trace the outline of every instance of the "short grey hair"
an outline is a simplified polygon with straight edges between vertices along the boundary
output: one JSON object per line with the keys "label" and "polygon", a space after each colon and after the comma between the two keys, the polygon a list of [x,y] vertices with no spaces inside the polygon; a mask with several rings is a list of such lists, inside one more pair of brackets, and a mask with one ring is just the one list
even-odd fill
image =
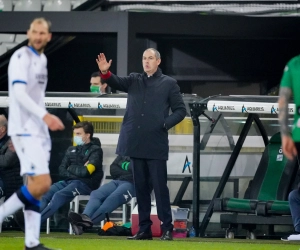
{"label": "short grey hair", "polygon": [[145,50],[145,52],[149,50],[152,50],[154,52],[156,59],[161,59],[160,52],[157,50],[153,48],[149,48]]}

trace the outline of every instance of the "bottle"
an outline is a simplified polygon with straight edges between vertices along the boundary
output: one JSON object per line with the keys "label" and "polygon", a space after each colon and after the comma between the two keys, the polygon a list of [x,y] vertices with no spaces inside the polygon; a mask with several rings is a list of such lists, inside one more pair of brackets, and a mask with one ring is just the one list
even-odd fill
{"label": "bottle", "polygon": [[192,227],[194,226],[192,226],[189,231],[189,237],[191,238],[196,236],[196,233],[194,228]]}

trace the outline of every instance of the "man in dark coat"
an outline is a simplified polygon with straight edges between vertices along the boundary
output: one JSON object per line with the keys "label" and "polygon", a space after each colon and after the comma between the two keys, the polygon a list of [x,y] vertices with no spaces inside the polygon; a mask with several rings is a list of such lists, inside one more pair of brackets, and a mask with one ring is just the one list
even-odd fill
{"label": "man in dark coat", "polygon": [[[151,186],[153,186],[156,198],[158,216],[162,223],[161,227],[163,232],[161,240],[172,240],[172,232],[173,228],[172,221],[169,192],[167,185],[167,164],[169,148],[168,143],[168,130],[183,120],[186,114],[185,106],[178,86],[176,80],[168,76],[164,75],[158,67],[161,61],[160,54],[156,49],[151,48],[144,51],[142,59],[144,74],[132,73],[126,77],[119,77],[113,74],[109,71],[112,61],[107,62],[105,55],[101,53],[96,60],[102,77],[110,87],[128,93],[127,106],[120,134],[116,154],[130,157],[134,172],[134,178],[139,216],[139,232],[134,236],[130,238],[135,240],[152,239],[150,214],[151,210]],[[172,114],[168,114],[171,108]]]}

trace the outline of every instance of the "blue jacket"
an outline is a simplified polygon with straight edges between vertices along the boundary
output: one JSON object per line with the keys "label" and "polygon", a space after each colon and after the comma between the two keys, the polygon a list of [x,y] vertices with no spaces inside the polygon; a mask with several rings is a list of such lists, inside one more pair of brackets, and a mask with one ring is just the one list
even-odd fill
{"label": "blue jacket", "polygon": [[[128,93],[127,106],[122,125],[116,152],[118,155],[127,156],[135,158],[167,160],[169,151],[168,138],[168,130],[184,119],[186,115],[186,110],[179,87],[175,79],[165,75],[164,76],[159,68],[152,77],[148,77],[146,73],[132,73],[126,77],[119,77],[110,73],[102,76],[108,85],[115,89]],[[173,111],[169,114],[170,109]]]}

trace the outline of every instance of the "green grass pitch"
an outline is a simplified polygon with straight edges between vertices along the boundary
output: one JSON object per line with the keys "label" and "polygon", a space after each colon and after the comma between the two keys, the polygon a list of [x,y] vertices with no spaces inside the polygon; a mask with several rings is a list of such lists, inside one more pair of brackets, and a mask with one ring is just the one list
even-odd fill
{"label": "green grass pitch", "polygon": [[[47,235],[44,233],[41,234],[41,242],[49,247],[64,250],[112,250],[116,249],[125,250],[185,250],[183,249],[192,250],[270,250],[300,250],[300,242],[285,242],[278,240],[244,240],[240,239],[228,240],[230,239],[194,238],[176,239],[171,242],[164,242],[156,238],[152,241],[134,241],[126,240],[126,237],[101,237],[96,234],[88,233],[81,236],[70,235],[66,233],[54,233]],[[20,232],[13,232],[4,232],[0,234],[0,250],[23,250],[24,246],[24,234]]]}

